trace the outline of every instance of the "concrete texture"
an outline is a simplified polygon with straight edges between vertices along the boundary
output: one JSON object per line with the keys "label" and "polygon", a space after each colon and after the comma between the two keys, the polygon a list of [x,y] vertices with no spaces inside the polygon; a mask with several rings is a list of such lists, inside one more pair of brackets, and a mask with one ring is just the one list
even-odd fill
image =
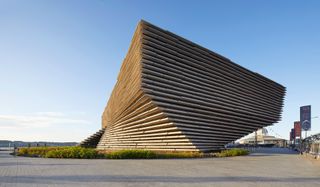
{"label": "concrete texture", "polygon": [[2,151],[0,153],[0,187],[22,186],[24,187],[35,186],[123,186],[300,186],[320,186],[320,165],[315,161],[307,159],[300,155],[294,154],[286,149],[262,149],[249,156],[226,158],[186,159],[150,160],[86,160],[64,159],[49,159],[35,158],[13,157]]}

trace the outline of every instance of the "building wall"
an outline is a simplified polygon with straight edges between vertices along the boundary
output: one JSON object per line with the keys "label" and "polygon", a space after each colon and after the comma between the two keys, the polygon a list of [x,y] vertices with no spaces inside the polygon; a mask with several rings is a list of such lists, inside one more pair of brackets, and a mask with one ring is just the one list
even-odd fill
{"label": "building wall", "polygon": [[[129,148],[171,150],[187,150],[204,151],[220,149],[226,144],[252,132],[262,127],[270,125],[280,120],[285,90],[283,86],[254,72],[250,71],[211,51],[169,32],[141,20],[133,37],[130,49],[120,71],[117,83],[113,91],[103,116],[103,127],[108,127],[98,146],[99,149],[118,149]],[[152,130],[147,132],[145,128]]]}

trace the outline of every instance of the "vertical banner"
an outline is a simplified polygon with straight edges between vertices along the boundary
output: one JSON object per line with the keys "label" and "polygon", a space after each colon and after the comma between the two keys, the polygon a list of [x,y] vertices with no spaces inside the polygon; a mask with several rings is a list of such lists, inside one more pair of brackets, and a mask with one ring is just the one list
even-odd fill
{"label": "vertical banner", "polygon": [[294,124],[295,137],[300,137],[301,139],[301,128],[300,121],[295,121]]}
{"label": "vertical banner", "polygon": [[290,141],[294,140],[292,138],[292,129],[289,134],[290,140]]}
{"label": "vertical banner", "polygon": [[301,128],[305,131],[311,130],[311,105],[306,105],[308,106],[304,106],[300,107],[300,120]]}
{"label": "vertical banner", "polygon": [[291,129],[290,136],[290,141],[293,141],[295,138],[295,134],[294,129]]}

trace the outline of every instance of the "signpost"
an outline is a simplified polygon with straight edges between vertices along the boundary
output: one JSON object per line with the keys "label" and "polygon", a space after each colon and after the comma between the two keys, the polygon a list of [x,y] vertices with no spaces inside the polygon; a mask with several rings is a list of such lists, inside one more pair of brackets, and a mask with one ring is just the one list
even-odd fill
{"label": "signpost", "polygon": [[[299,144],[301,141],[301,128],[300,121],[295,121],[294,124],[294,133],[293,131],[294,135],[294,139],[296,145],[297,141]],[[299,137],[299,141],[298,142],[297,137]]]}
{"label": "signpost", "polygon": [[295,144],[295,135],[294,128],[292,128],[290,134],[290,141],[293,141],[293,144]]}
{"label": "signpost", "polygon": [[305,132],[305,139],[307,136],[307,131],[311,130],[311,105],[306,105],[308,106],[304,106],[300,107],[300,122],[302,130],[306,131]]}

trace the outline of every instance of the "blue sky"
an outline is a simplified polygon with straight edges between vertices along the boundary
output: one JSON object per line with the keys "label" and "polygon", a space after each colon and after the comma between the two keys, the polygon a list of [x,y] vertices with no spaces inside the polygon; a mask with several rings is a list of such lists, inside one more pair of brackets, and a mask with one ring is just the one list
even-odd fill
{"label": "blue sky", "polygon": [[[0,5],[0,139],[22,140],[69,141],[80,141],[101,127],[101,115],[114,85],[122,62],[126,54],[137,23],[143,19],[188,39],[216,52],[249,69],[257,72],[287,87],[287,92],[282,120],[270,128],[282,137],[287,138],[295,120],[299,120],[299,106],[312,104],[312,116],[320,116],[320,11],[320,1],[279,1],[275,0],[261,1],[257,0],[183,1],[176,0],[148,1],[102,1],[61,1],[17,1],[1,0]],[[307,134],[320,133],[320,118],[312,120],[312,131]]]}

